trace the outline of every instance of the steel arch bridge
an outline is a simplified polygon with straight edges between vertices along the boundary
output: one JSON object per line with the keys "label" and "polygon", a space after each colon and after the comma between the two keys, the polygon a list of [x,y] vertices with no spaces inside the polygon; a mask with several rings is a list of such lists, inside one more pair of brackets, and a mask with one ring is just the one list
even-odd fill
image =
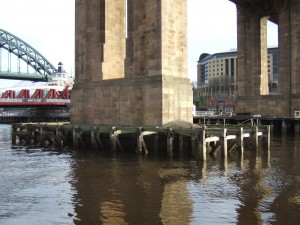
{"label": "steel arch bridge", "polygon": [[18,72],[4,71],[0,71],[0,79],[12,79],[19,80],[42,81],[47,81],[49,76],[50,78],[57,70],[49,61],[36,50],[24,41],[12,34],[0,28],[0,49],[2,48],[13,54],[18,57],[18,60],[22,60],[29,66],[33,68],[36,73],[23,73],[19,71]]}

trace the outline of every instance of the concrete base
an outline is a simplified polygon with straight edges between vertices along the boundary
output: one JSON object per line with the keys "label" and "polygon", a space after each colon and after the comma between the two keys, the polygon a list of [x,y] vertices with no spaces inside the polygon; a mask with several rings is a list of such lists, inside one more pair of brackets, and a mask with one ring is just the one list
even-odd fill
{"label": "concrete base", "polygon": [[75,124],[78,123],[112,125],[110,124],[121,125],[162,125],[175,120],[181,120],[193,123],[192,110],[193,103],[192,94],[192,86],[187,78],[160,76],[152,76],[132,78],[127,78],[108,80],[90,83],[82,83],[78,82],[75,84],[71,94],[71,122]]}

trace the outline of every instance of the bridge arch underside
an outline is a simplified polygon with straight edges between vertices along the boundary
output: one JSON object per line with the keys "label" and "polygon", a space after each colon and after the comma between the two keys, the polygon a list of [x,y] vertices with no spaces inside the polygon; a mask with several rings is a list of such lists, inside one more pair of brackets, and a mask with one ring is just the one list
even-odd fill
{"label": "bridge arch underside", "polygon": [[[300,22],[299,18],[300,6],[300,0],[231,0],[237,4],[238,34],[238,96],[237,113],[245,113],[260,114],[263,116],[273,116],[284,117],[293,116],[295,111],[300,111]],[[266,24],[267,18],[278,25],[278,38],[279,46],[278,65],[279,69],[278,92],[275,96],[268,93],[267,52],[267,33]]]}

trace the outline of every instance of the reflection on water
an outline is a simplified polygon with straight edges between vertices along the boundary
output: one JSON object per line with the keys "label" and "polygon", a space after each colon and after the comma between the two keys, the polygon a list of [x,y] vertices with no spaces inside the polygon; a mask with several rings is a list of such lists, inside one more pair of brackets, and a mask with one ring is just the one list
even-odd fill
{"label": "reflection on water", "polygon": [[82,225],[105,224],[113,225],[126,224],[194,224],[297,224],[300,219],[300,168],[299,164],[300,152],[300,142],[295,137],[287,136],[272,137],[271,154],[264,152],[245,152],[242,159],[238,154],[234,153],[227,158],[217,157],[213,159],[209,157],[206,162],[198,162],[188,157],[181,159],[175,157],[171,160],[163,156],[155,156],[141,157],[136,155],[120,154],[113,156],[108,153],[91,151],[73,152],[67,149],[60,151],[53,149],[43,149],[36,146],[11,146],[9,126],[2,126],[0,128],[0,224],[8,225],[27,224],[71,224]]}

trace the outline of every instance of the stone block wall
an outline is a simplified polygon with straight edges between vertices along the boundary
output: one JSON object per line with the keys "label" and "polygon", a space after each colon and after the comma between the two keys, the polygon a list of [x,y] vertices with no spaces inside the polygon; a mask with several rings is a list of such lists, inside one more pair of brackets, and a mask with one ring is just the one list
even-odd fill
{"label": "stone block wall", "polygon": [[[189,102],[192,101],[192,90],[187,80],[179,78],[170,80],[161,76],[151,76],[153,77],[132,78],[109,80],[99,82],[87,83],[81,83],[75,86],[72,92],[72,96],[71,117],[73,121],[80,121],[80,123],[114,125],[161,125],[179,119],[186,121],[192,121],[192,109]],[[76,104],[72,105],[74,101]]]}
{"label": "stone block wall", "polygon": [[287,96],[238,96],[237,100],[236,111],[238,113],[249,113],[252,115],[260,115],[264,117],[282,117],[285,115],[289,115],[289,100]]}
{"label": "stone block wall", "polygon": [[81,123],[115,125],[162,125],[175,120],[182,120],[192,123],[193,119],[192,114],[193,105],[192,92],[192,87],[189,81],[187,71],[187,63],[186,0],[145,0],[141,1],[133,0],[127,0],[127,29],[126,49],[125,45],[125,35],[126,31],[125,22],[125,0],[93,0],[89,1],[83,0],[76,0],[76,78],[74,87],[71,94],[71,123]]}

